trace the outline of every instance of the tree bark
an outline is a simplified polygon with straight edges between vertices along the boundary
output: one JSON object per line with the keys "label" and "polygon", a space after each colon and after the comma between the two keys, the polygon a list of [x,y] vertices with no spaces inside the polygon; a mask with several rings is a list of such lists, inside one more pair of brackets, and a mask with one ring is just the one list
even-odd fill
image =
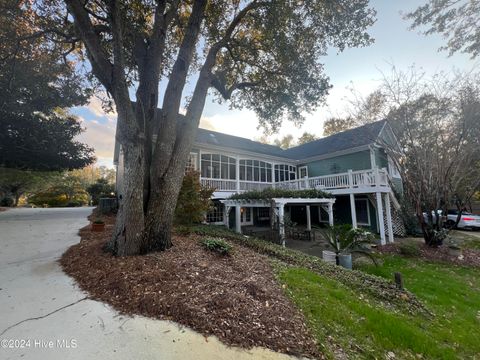
{"label": "tree bark", "polygon": [[140,144],[128,144],[123,147],[124,157],[124,167],[125,171],[124,180],[124,197],[119,200],[119,207],[116,220],[114,233],[111,240],[107,246],[108,250],[112,251],[116,256],[123,256],[139,254],[141,250],[144,227],[143,194],[143,183],[144,161],[143,146]]}

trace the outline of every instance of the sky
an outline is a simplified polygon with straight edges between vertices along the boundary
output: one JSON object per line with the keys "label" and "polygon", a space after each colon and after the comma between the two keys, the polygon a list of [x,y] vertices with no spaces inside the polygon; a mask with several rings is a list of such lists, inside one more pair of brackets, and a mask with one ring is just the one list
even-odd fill
{"label": "sky", "polygon": [[[269,140],[291,134],[297,139],[305,130],[321,138],[323,131],[323,122],[331,116],[342,115],[347,104],[346,97],[352,93],[348,90],[352,87],[364,97],[378,87],[383,72],[388,73],[393,63],[398,70],[405,70],[413,65],[431,75],[440,71],[450,71],[456,69],[468,71],[477,66],[479,62],[472,60],[465,54],[456,54],[450,57],[447,52],[437,50],[447,42],[439,35],[424,36],[416,30],[409,30],[410,23],[402,18],[402,14],[410,11],[423,4],[423,0],[373,0],[370,5],[377,10],[377,21],[368,31],[376,41],[368,47],[347,49],[340,53],[333,49],[321,60],[324,64],[324,70],[333,87],[326,99],[326,104],[310,114],[306,114],[306,120],[300,128],[289,122],[284,122],[278,134],[270,136]],[[116,119],[114,114],[104,114],[99,99],[93,98],[88,106],[71,109],[78,116],[87,130],[78,139],[95,148],[98,165],[112,166],[115,128]],[[207,99],[200,127],[255,140],[263,135],[262,129],[257,129],[258,123],[255,113],[248,110],[230,110],[227,104],[217,104],[210,95]],[[186,89],[186,94],[192,91],[194,84],[190,83]]]}

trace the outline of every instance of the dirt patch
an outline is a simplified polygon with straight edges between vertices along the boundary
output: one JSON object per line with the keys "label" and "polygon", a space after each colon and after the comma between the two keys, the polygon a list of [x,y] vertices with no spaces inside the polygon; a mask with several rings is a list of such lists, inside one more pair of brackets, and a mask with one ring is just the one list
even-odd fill
{"label": "dirt patch", "polygon": [[[452,254],[448,246],[446,245],[440,246],[436,248],[430,247],[422,243],[417,244],[419,252],[417,256],[424,260],[438,262],[445,262],[457,265],[463,266],[480,267],[480,250],[476,249],[463,248],[460,256]],[[377,250],[382,253],[393,254],[401,254],[400,249],[401,244],[397,243],[377,247]]]}
{"label": "dirt patch", "polygon": [[262,346],[283,353],[321,358],[317,344],[305,325],[305,319],[285,295],[276,281],[268,259],[235,243],[232,256],[222,256],[205,250],[199,243],[199,236],[174,236],[174,247],[164,252],[141,256],[118,258],[102,251],[102,247],[109,237],[113,228],[114,217],[105,217],[106,231],[102,233],[92,233],[89,226],[80,230],[81,242],[67,250],[60,261],[65,272],[75,278],[81,288],[86,291],[95,299],[106,302],[123,314],[136,314],[161,319],[171,320],[189,327],[207,336],[214,335],[226,344],[244,347]]}
{"label": "dirt patch", "polygon": [[8,208],[2,207],[0,207],[0,212],[3,212],[8,210]]}

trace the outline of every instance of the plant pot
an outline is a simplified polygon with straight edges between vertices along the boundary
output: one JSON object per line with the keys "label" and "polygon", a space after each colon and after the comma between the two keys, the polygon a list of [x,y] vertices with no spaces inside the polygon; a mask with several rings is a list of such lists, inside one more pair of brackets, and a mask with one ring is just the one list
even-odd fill
{"label": "plant pot", "polygon": [[458,257],[462,255],[462,251],[460,247],[456,246],[449,246],[448,250],[448,254],[452,256]]}
{"label": "plant pot", "polygon": [[352,269],[352,255],[350,254],[339,254],[339,265],[347,269]]}
{"label": "plant pot", "polygon": [[105,228],[105,223],[92,223],[91,226],[91,231],[96,232],[103,232]]}
{"label": "plant pot", "polygon": [[336,265],[336,253],[331,251],[325,250],[323,250],[322,253],[322,257],[324,261],[331,264]]}

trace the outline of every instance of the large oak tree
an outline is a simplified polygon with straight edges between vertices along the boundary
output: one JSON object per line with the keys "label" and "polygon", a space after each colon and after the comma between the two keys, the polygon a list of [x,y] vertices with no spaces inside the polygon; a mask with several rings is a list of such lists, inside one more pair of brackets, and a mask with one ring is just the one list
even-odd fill
{"label": "large oak tree", "polygon": [[[37,1],[36,10],[54,28],[46,28],[57,40],[73,43],[81,50],[89,61],[92,73],[113,99],[118,113],[117,140],[122,146],[125,161],[124,196],[121,201],[111,248],[119,256],[165,249],[171,246],[171,226],[186,161],[192,145],[209,90],[235,108],[249,108],[256,112],[262,126],[271,130],[278,128],[285,117],[297,122],[302,122],[302,113],[310,111],[322,103],[330,87],[321,60],[330,46],[342,50],[348,46],[367,46],[372,40],[365,31],[374,21],[375,11],[368,7],[368,0],[313,0],[309,1],[269,0],[238,1],[202,0],[113,1],[103,0]],[[184,94],[188,78],[194,85],[192,93]],[[185,108],[185,116],[178,116],[181,106]],[[163,78],[166,86],[158,87]],[[134,100],[129,94],[135,88]],[[161,111],[156,110],[160,102]]]}

